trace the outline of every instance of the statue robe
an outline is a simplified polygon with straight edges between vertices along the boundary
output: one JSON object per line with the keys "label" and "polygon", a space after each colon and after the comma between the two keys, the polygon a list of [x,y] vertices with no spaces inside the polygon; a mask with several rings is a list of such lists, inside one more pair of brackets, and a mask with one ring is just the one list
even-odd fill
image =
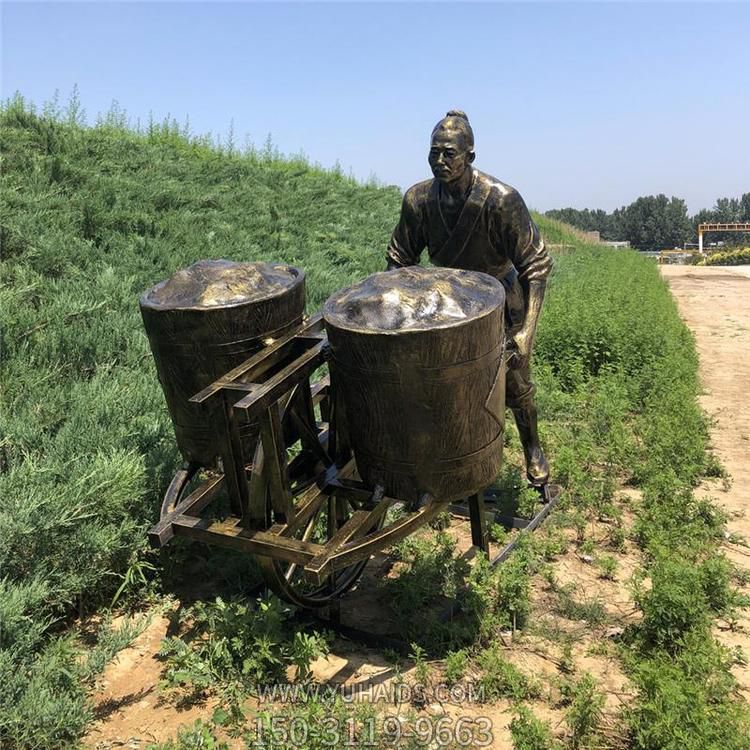
{"label": "statue robe", "polygon": [[388,257],[398,267],[418,264],[423,249],[427,246],[430,259],[435,265],[485,272],[502,281],[506,289],[506,312],[511,333],[519,329],[525,316],[524,294],[521,286],[530,281],[545,281],[551,269],[552,262],[539,231],[518,191],[494,178],[474,169],[471,190],[454,226],[449,226],[440,208],[441,185],[438,180],[428,180],[412,186],[404,195],[400,220],[395,228],[387,250]]}

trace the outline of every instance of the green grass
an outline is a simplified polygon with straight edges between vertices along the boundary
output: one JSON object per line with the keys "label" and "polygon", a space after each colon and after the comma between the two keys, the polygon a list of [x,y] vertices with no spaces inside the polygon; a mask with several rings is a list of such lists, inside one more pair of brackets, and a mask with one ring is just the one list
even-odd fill
{"label": "green grass", "polygon": [[[73,746],[92,714],[86,698],[91,671],[81,672],[81,645],[64,632],[71,618],[107,606],[125,583],[120,599],[134,601],[144,578],[157,590],[162,570],[180,571],[200,553],[196,546],[149,557],[143,534],[157,516],[161,495],[179,459],[138,310],[137,295],[157,281],[201,258],[280,261],[300,265],[307,274],[308,310],[317,310],[330,293],[384,267],[384,249],[401,207],[398,189],[364,185],[296,158],[282,159],[271,147],[242,153],[185,135],[169,122],[134,133],[116,112],[94,129],[80,126],[74,107],[67,117],[39,115],[17,98],[1,107],[0,276],[0,746],[11,749]],[[669,727],[690,726],[692,747],[745,750],[746,711],[734,698],[726,660],[708,630],[712,618],[740,605],[730,586],[728,567],[716,553],[724,521],[708,503],[695,499],[692,489],[713,464],[706,454],[706,423],[697,406],[697,358],[693,342],[655,265],[632,252],[590,246],[563,225],[537,217],[548,241],[571,246],[556,262],[540,324],[535,356],[541,431],[557,480],[566,487],[565,514],[584,545],[590,518],[616,518],[615,490],[623,480],[644,488],[635,531],[652,588],[637,595],[644,623],[629,634],[622,656],[640,693],[627,718],[633,748],[678,747]],[[442,638],[442,649],[487,644],[501,628],[522,628],[530,613],[530,580],[543,558],[553,559],[565,546],[551,537],[544,548],[523,550],[493,575],[479,569],[467,581],[465,628]],[[398,596],[458,595],[457,566],[438,540],[436,550],[404,549],[409,562]],[[521,712],[513,741],[539,747],[546,730]],[[613,525],[612,547],[623,546],[622,529]]]}

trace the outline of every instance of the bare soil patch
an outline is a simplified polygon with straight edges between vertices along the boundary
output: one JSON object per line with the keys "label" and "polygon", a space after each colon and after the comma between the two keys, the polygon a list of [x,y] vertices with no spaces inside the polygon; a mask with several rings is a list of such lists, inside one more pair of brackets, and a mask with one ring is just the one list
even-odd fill
{"label": "bare soil patch", "polygon": [[[700,376],[704,391],[700,399],[701,406],[713,421],[710,434],[712,448],[731,478],[731,484],[719,480],[704,483],[701,489],[728,512],[728,537],[725,547],[726,556],[741,569],[750,569],[750,519],[747,514],[750,495],[750,405],[747,400],[750,387],[750,266],[734,267],[707,267],[664,265],[661,269],[677,302],[681,316],[694,334],[700,361]],[[742,648],[746,655],[750,654],[750,618],[746,613],[736,624],[720,624],[718,637],[726,646]],[[737,665],[733,670],[746,698],[750,699],[750,668]]]}

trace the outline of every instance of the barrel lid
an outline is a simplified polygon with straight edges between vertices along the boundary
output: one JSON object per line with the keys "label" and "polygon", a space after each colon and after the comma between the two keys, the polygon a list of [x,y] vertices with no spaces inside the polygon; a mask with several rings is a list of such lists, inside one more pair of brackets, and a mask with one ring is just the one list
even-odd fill
{"label": "barrel lid", "polygon": [[235,306],[278,296],[300,283],[304,277],[303,270],[284,264],[274,264],[263,262],[236,262],[223,259],[200,260],[185,269],[179,270],[167,279],[156,284],[141,296],[140,303],[142,307],[167,310],[182,309],[204,309]]}
{"label": "barrel lid", "polygon": [[410,331],[454,327],[488,314],[504,304],[505,295],[502,284],[490,275],[480,272],[446,268],[427,268],[412,266],[374,274],[348,288],[338,291],[326,301],[323,313],[326,323],[336,328],[366,333]]}

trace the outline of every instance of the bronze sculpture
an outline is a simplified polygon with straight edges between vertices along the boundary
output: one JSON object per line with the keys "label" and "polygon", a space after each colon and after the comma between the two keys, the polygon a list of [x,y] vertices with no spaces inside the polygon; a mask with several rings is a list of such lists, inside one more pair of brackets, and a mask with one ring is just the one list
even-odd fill
{"label": "bronze sculpture", "polygon": [[426,493],[447,503],[482,491],[495,480],[501,466],[505,415],[504,338],[504,286],[487,274],[452,269],[411,267],[375,274],[327,299],[323,312],[331,355],[329,366],[332,385],[341,389],[346,412],[355,416],[349,423],[349,435],[359,475],[368,487],[382,486],[386,494],[414,504]]}
{"label": "bronze sculpture", "polygon": [[485,272],[501,281],[506,291],[506,332],[509,355],[506,379],[506,404],[513,412],[523,445],[528,479],[535,486],[544,486],[549,478],[549,467],[538,438],[535,387],[531,379],[530,362],[538,318],[542,306],[547,278],[552,266],[552,260],[520,194],[512,187],[474,168],[474,135],[465,112],[452,110],[433,128],[428,162],[435,177],[410,187],[404,195],[400,217],[387,249],[388,270],[418,264],[422,250],[427,246],[430,259],[435,265]]}
{"label": "bronze sculpture", "polygon": [[[279,337],[301,323],[305,304],[305,275],[301,270],[284,264],[241,263],[224,260],[203,260],[176,272],[144,293],[140,300],[141,314],[174,427],[178,445],[185,461],[205,466],[213,466],[216,456],[225,452],[216,437],[223,423],[223,415],[216,412],[208,413],[188,400],[191,396],[264,347],[266,339]],[[257,437],[257,425],[248,422],[240,425],[239,430],[249,449]]]}

